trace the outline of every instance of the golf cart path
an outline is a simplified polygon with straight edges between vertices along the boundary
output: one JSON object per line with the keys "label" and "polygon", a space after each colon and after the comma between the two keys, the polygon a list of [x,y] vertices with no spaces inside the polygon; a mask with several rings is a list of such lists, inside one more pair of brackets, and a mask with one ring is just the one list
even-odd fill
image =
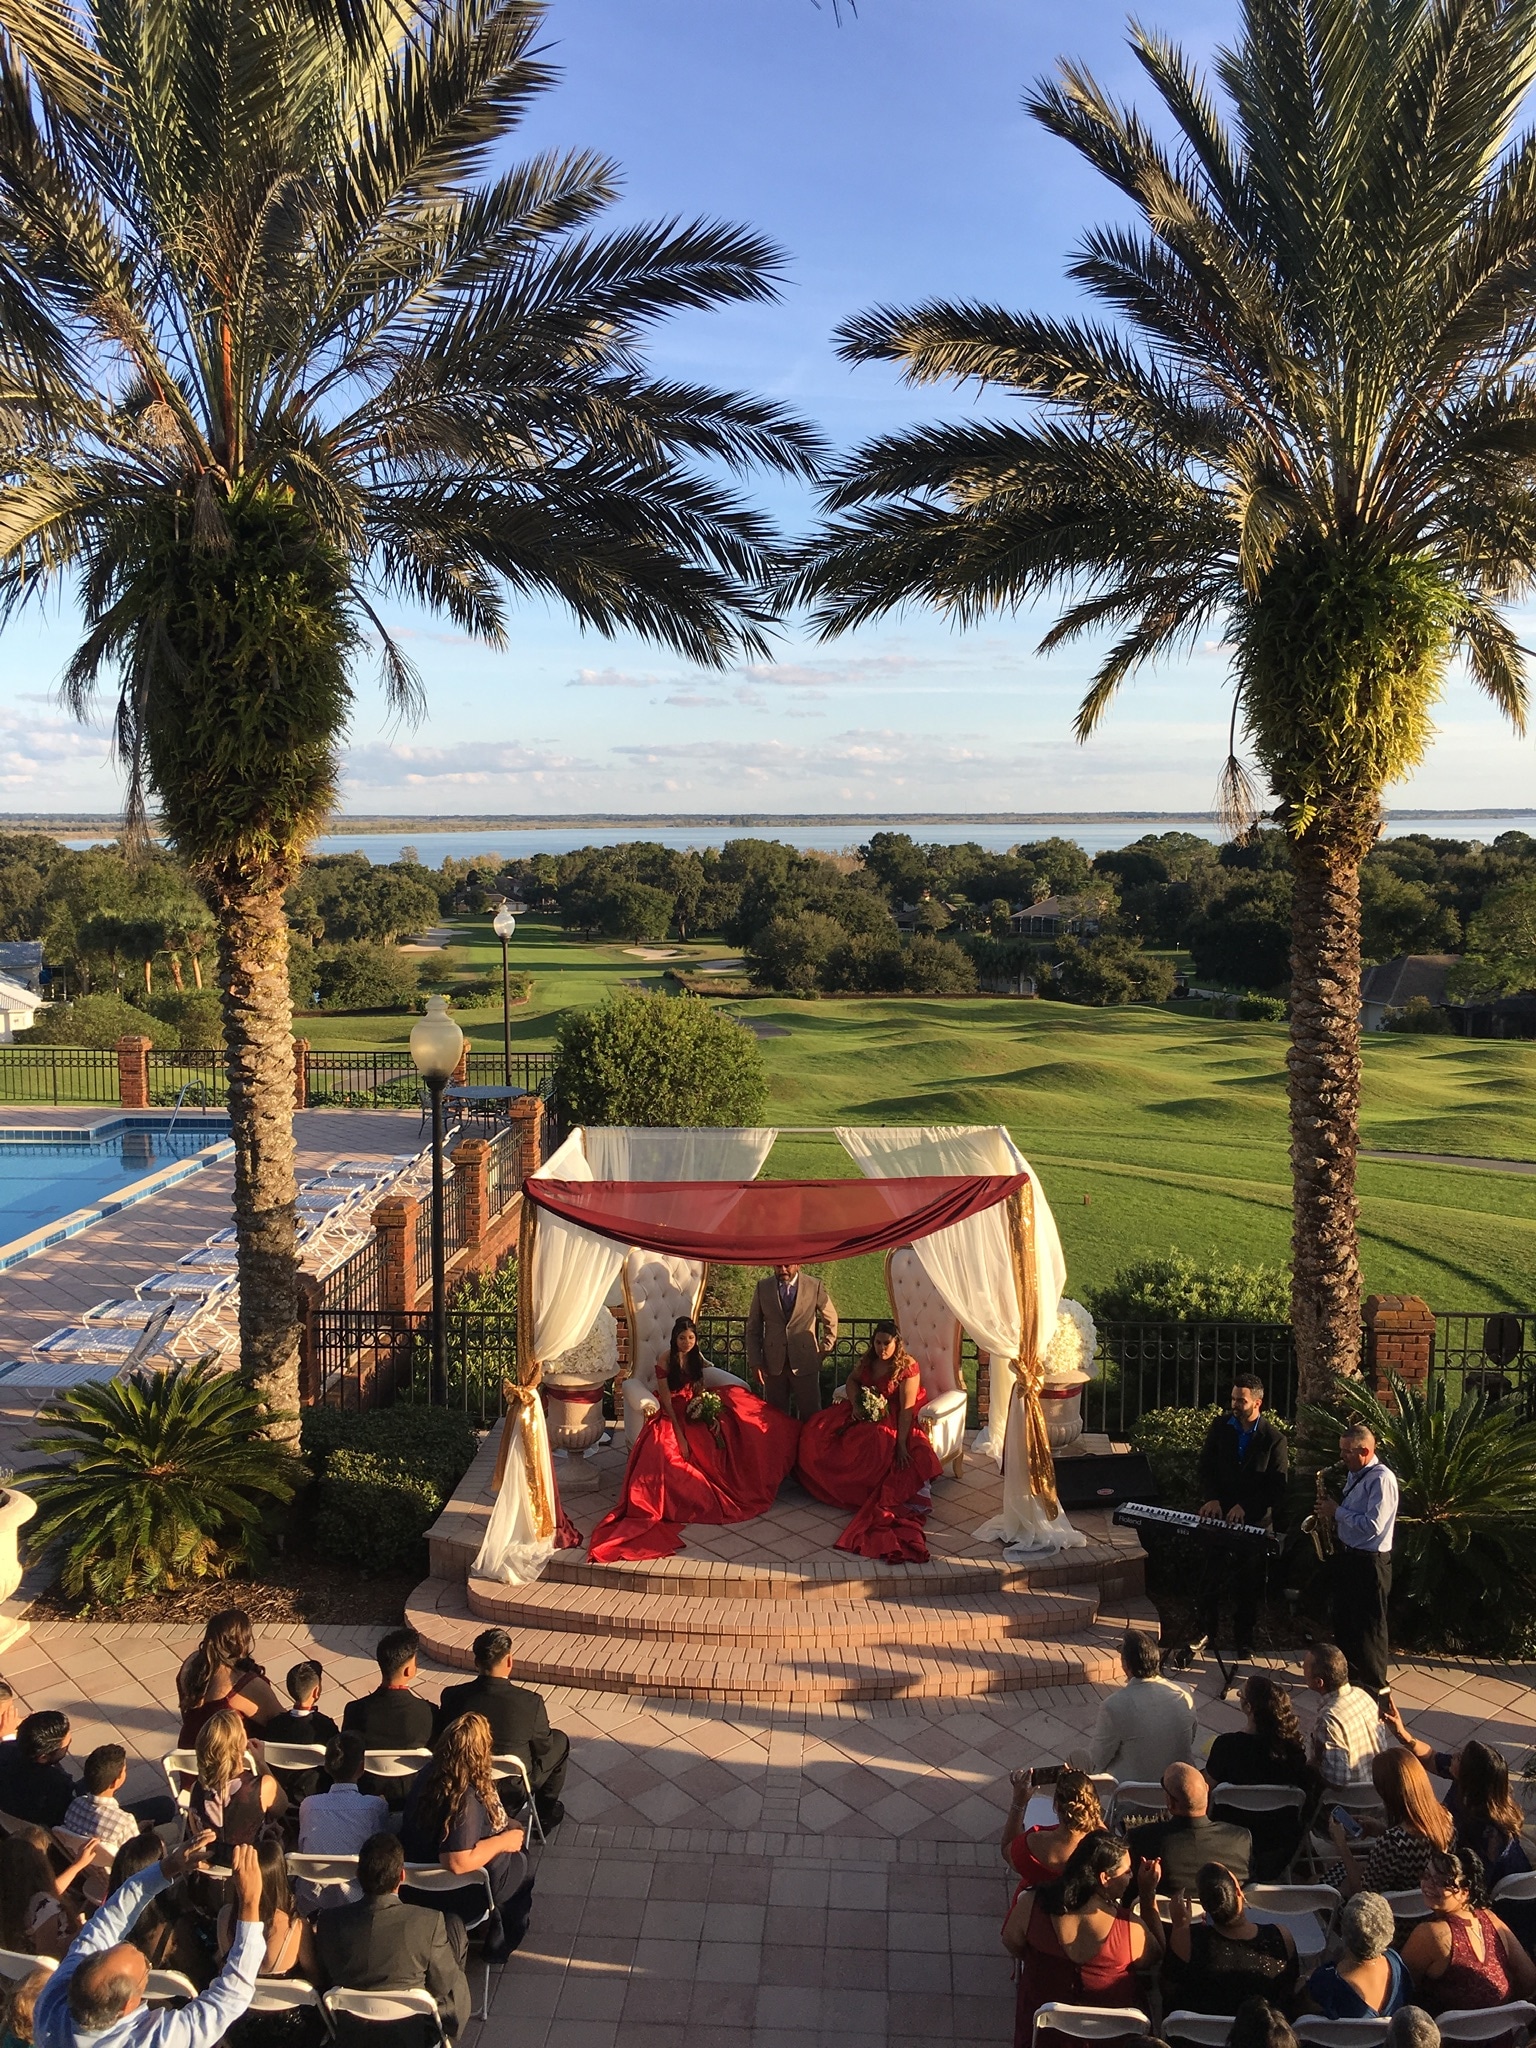
{"label": "golf cart path", "polygon": [[1380,1150],[1361,1148],[1358,1155],[1362,1159],[1389,1162],[1433,1165],[1487,1172],[1536,1175],[1536,1162],[1459,1155]]}

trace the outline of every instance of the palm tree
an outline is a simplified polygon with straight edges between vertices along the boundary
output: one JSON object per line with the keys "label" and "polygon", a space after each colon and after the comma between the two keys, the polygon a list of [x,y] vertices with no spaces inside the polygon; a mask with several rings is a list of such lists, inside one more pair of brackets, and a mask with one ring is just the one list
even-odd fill
{"label": "palm tree", "polygon": [[771,607],[772,532],[729,481],[752,465],[809,473],[815,437],[771,403],[647,374],[645,332],[669,311],[773,297],[780,259],[754,232],[707,221],[595,229],[617,186],[613,166],[589,152],[505,162],[502,146],[552,74],[535,47],[541,0],[352,0],[332,6],[298,0],[4,0],[0,22],[0,599],[6,614],[64,584],[78,593],[86,631],[65,677],[68,700],[82,709],[100,675],[112,673],[130,820],[142,826],[147,800],[205,891],[215,922],[235,1140],[243,1366],[274,1413],[298,1409],[291,1035],[283,893],[332,802],[357,661],[376,646],[393,703],[414,705],[419,681],[374,608],[379,594],[440,614],[460,632],[505,645],[509,595],[552,597],[595,631],[637,630],[706,665],[758,648]]}
{"label": "palm tree", "polygon": [[1104,320],[1051,319],[968,301],[874,310],[840,330],[846,359],[896,363],[912,383],[951,381],[1033,401],[1030,415],[941,424],[872,440],[829,479],[826,524],[802,556],[796,587],[828,636],[922,598],[962,623],[1060,591],[1064,602],[1042,649],[1107,629],[1111,638],[1075,721],[1086,741],[1133,670],[1187,649],[1214,626],[1231,643],[1235,705],[1288,833],[1294,873],[1290,1103],[1293,1183],[1293,1307],[1304,1389],[1316,1395],[1360,1361],[1357,1209],[1359,865],[1378,834],[1380,792],[1423,758],[1436,697],[1454,656],[1520,731],[1526,704],[1523,656],[1501,607],[1528,587],[1536,541],[1536,384],[1524,366],[1536,335],[1536,143],[1512,128],[1536,67],[1534,0],[1244,0],[1236,44],[1217,58],[1221,103],[1175,46],[1139,28],[1130,37],[1173,143],[1071,63],[1027,97],[1027,109],[1110,181],[1133,219],[1086,234],[1069,272],[1107,311]]}

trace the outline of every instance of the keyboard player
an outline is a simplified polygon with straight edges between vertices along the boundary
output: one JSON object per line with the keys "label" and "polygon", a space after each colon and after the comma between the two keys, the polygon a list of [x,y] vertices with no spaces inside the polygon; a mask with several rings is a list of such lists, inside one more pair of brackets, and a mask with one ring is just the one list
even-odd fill
{"label": "keyboard player", "polygon": [[[1243,1375],[1231,1387],[1229,1412],[1212,1423],[1201,1451],[1198,1484],[1203,1497],[1200,1517],[1256,1525],[1272,1531],[1283,1508],[1288,1476],[1288,1448],[1285,1435],[1263,1412],[1264,1388],[1257,1376]],[[1270,1546],[1254,1541],[1221,1546],[1221,1556],[1208,1569],[1198,1623],[1214,1646],[1221,1644],[1220,1610],[1225,1590],[1232,1596],[1234,1641],[1239,1657],[1251,1657],[1260,1599],[1264,1588]]]}

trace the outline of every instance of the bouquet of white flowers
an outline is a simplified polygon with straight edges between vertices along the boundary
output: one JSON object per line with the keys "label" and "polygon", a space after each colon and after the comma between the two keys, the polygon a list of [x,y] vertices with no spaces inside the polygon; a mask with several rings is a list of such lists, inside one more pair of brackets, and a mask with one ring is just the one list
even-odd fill
{"label": "bouquet of white flowers", "polygon": [[686,1418],[689,1422],[702,1423],[709,1428],[718,1444],[721,1440],[720,1421],[724,1406],[722,1396],[717,1392],[705,1389],[699,1392],[689,1402],[686,1409]]}
{"label": "bouquet of white flowers", "polygon": [[887,1420],[888,1408],[887,1397],[874,1387],[860,1384],[854,1388],[857,1415],[862,1419],[877,1423]]}

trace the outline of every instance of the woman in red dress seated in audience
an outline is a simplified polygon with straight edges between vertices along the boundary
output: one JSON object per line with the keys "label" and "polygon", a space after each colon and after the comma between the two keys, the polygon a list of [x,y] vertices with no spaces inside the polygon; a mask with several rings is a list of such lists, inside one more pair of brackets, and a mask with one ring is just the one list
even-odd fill
{"label": "woman in red dress seated in audience", "polygon": [[1136,1911],[1124,1905],[1133,1883],[1130,1853],[1122,1837],[1098,1829],[1083,1837],[1056,1882],[1026,1893],[1017,1911],[1010,1911],[1005,1945],[1019,1958],[1014,2048],[1031,2048],[1034,2017],[1039,2006],[1051,2002],[1098,2006],[1145,2006],[1140,1980],[1163,1956],[1163,1937],[1153,1895],[1162,1870],[1156,1859],[1141,1861]]}
{"label": "woman in red dress seated in audience", "polygon": [[[1452,2010],[1487,2009],[1536,1996],[1536,1967],[1509,1927],[1489,1909],[1481,1859],[1469,1848],[1431,1852],[1419,1883],[1431,1917],[1415,1923],[1401,1954],[1413,1978],[1415,2001],[1433,2016]],[[1512,2027],[1510,2036],[1497,2037],[1502,2044],[1525,2030]]]}
{"label": "woman in red dress seated in audience", "polygon": [[1020,1824],[1035,1784],[1032,1768],[1013,1770],[1010,1781],[1013,1794],[1002,1837],[1004,1859],[1020,1878],[1014,1902],[1023,1891],[1056,1882],[1079,1843],[1090,1833],[1106,1828],[1098,1795],[1090,1776],[1062,1766],[1051,1791],[1055,1823],[1024,1829]]}
{"label": "woman in red dress seated in audience", "polygon": [[837,1547],[871,1558],[920,1562],[929,1558],[922,1525],[929,1511],[928,1488],[942,1470],[921,1423],[920,1409],[925,1397],[918,1365],[901,1345],[896,1324],[885,1320],[875,1324],[869,1349],[847,1377],[846,1400],[838,1400],[811,1418],[802,1428],[796,1472],[806,1491],[827,1504],[859,1510],[838,1539]]}
{"label": "woman in red dress seated in audience", "polygon": [[766,1512],[795,1463],[799,1424],[741,1386],[704,1387],[705,1364],[692,1318],[682,1317],[675,1322],[667,1356],[657,1364],[656,1383],[660,1412],[649,1418],[631,1450],[619,1505],[595,1528],[587,1546],[592,1561],[606,1562],[671,1555],[682,1547],[682,1527],[688,1523],[725,1524],[749,1520]]}

